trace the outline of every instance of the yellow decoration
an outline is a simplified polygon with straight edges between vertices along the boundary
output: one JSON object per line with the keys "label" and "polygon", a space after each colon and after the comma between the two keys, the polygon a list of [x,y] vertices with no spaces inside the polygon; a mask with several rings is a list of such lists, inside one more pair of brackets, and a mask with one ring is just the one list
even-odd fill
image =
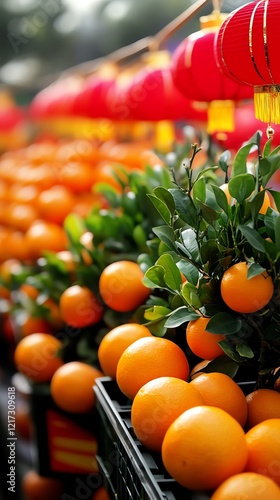
{"label": "yellow decoration", "polygon": [[258,86],[254,87],[254,100],[255,114],[256,118],[260,120],[269,124],[273,123],[276,124],[280,124],[280,85],[267,85],[263,86]]}
{"label": "yellow decoration", "polygon": [[230,100],[214,100],[209,103],[207,113],[208,111],[208,115],[207,132],[210,134],[221,131],[225,131],[230,132],[234,131],[235,127],[234,122],[234,101]]}

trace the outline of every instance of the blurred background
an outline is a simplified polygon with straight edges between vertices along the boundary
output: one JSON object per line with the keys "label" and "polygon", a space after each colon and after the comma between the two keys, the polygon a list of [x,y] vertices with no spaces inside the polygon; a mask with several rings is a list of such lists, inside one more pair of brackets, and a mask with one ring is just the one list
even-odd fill
{"label": "blurred background", "polygon": [[[58,78],[63,71],[73,66],[105,56],[118,49],[148,36],[153,36],[195,2],[191,0],[142,0],[138,2],[133,0],[0,0],[0,41],[1,45],[0,62],[0,88],[10,88],[19,104],[26,104],[40,90]],[[169,51],[175,48],[182,39],[198,29],[200,16],[211,13],[216,2],[209,1],[197,14],[167,42]],[[248,2],[243,0],[223,0],[222,12],[228,12]]]}

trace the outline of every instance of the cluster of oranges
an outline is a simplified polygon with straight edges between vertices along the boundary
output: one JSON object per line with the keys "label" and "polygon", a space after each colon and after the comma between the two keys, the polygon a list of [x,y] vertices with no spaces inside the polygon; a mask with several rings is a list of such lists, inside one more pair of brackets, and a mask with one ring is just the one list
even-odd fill
{"label": "cluster of oranges", "polygon": [[111,141],[96,145],[91,140],[66,140],[35,143],[18,150],[5,152],[0,158],[0,262],[13,258],[23,261],[38,259],[44,250],[60,251],[65,249],[67,245],[67,240],[62,227],[65,217],[70,213],[76,213],[84,217],[89,213],[93,205],[103,207],[106,203],[104,198],[93,189],[97,183],[108,183],[116,189],[120,187],[113,174],[124,175],[123,168],[143,170],[147,164],[152,165],[161,163],[158,157],[146,144],[138,143],[119,143]]}
{"label": "cluster of oranges", "polygon": [[[207,373],[188,356],[184,349],[171,339],[154,336],[145,324],[138,323],[132,313],[149,299],[151,292],[143,283],[144,274],[137,262],[121,259],[106,265],[98,279],[96,294],[87,284],[75,281],[76,263],[72,253],[68,251],[63,221],[70,212],[86,217],[94,203],[104,209],[106,202],[94,189],[97,183],[104,182],[118,189],[113,173],[125,177],[124,165],[128,169],[143,169],[146,164],[153,165],[160,163],[158,157],[143,145],[125,145],[112,142],[96,147],[86,141],[73,141],[56,144],[33,145],[17,152],[5,153],[0,162],[0,271],[1,283],[0,296],[8,302],[14,300],[10,288],[12,277],[35,263],[45,250],[51,250],[62,264],[69,278],[68,285],[58,293],[58,301],[53,300],[26,281],[19,287],[16,294],[27,307],[23,314],[19,315],[20,335],[14,351],[14,362],[17,370],[35,383],[48,383],[53,400],[62,410],[71,414],[94,413],[95,395],[93,388],[97,378],[109,374],[131,403],[131,420],[136,437],[151,451],[161,453],[163,464],[170,475],[183,486],[191,490],[203,490],[212,495],[213,500],[236,498],[241,491],[254,498],[280,499],[279,467],[280,393],[271,389],[258,389],[245,396],[239,385],[226,374],[215,372]],[[268,304],[274,292],[272,280],[265,273],[246,280],[246,263],[239,263],[232,266],[225,272],[221,282],[221,295],[228,308],[241,313],[253,313]],[[98,348],[98,361],[95,365],[79,360],[65,360],[64,349],[67,342],[87,328],[95,336],[95,326],[104,320],[107,308],[119,314],[131,314],[130,321],[121,323],[104,334]],[[220,344],[227,332],[213,335],[207,331],[208,316],[189,321],[182,344],[206,367],[208,362],[224,354]],[[86,232],[83,236],[83,247],[89,249],[95,236]],[[32,314],[39,303],[47,311],[43,318]],[[83,252],[84,263],[91,264],[91,253]],[[10,316],[3,314],[3,326],[8,329]]]}
{"label": "cluster of oranges", "polygon": [[[131,419],[134,432],[138,440],[150,451],[160,453],[166,470],[179,483],[190,490],[204,490],[213,500],[236,499],[238,495],[243,494],[248,498],[268,498],[276,500],[280,498],[279,468],[280,393],[271,389],[262,389],[252,390],[246,395],[236,381],[224,373],[216,372],[204,373],[199,364],[191,369],[189,359],[183,350],[174,342],[165,338],[154,337],[144,325],[132,324],[125,324],[112,329],[105,335],[99,346],[98,356],[103,372],[113,378],[131,403]],[[192,345],[191,337],[208,357],[220,355],[222,351],[217,343],[219,339],[208,341],[211,335],[204,330],[208,319],[202,318],[189,323],[187,330],[187,337]]]}

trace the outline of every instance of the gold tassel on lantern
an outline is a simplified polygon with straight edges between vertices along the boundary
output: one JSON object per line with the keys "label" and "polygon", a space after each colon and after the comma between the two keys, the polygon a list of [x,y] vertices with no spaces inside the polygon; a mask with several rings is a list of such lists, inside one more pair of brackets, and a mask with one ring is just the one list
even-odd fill
{"label": "gold tassel on lantern", "polygon": [[269,124],[273,123],[276,124],[280,124],[280,85],[267,85],[263,86],[254,86],[254,100],[255,114],[256,118],[260,120]]}
{"label": "gold tassel on lantern", "polygon": [[234,131],[234,102],[231,100],[214,100],[209,103],[207,111],[208,117],[207,128],[207,132],[210,134],[221,131],[225,131],[230,132]]}

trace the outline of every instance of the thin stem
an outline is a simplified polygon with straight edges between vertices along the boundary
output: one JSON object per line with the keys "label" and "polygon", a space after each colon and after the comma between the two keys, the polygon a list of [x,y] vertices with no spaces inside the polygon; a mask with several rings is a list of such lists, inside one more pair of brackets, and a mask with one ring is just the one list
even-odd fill
{"label": "thin stem", "polygon": [[150,46],[150,50],[158,50],[163,43],[167,41],[170,37],[198,13],[201,8],[208,3],[209,0],[197,0],[195,3],[178,16],[161,30],[153,37],[152,43]]}

